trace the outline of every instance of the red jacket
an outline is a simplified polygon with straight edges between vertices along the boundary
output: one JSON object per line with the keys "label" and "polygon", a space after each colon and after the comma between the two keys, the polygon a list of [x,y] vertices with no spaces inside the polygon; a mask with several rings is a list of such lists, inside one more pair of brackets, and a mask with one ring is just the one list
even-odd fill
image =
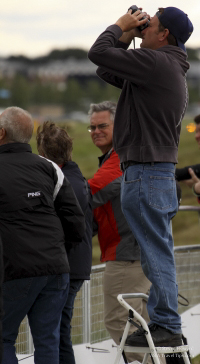
{"label": "red jacket", "polygon": [[113,149],[106,154],[98,170],[95,174],[93,178],[88,181],[90,185],[93,197],[93,207],[94,219],[98,226],[98,236],[101,252],[101,261],[117,260],[121,261],[140,260],[140,255],[139,248],[136,241],[129,228],[121,209],[120,196],[122,173],[120,169],[120,162],[118,156]]}

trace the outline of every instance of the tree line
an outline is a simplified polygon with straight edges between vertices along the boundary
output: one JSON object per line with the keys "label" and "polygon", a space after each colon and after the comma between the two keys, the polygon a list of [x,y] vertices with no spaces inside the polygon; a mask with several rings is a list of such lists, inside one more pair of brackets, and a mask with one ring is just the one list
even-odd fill
{"label": "tree line", "polygon": [[88,111],[89,104],[92,102],[97,103],[107,99],[117,101],[118,99],[120,90],[98,79],[98,77],[92,79],[88,78],[84,82],[74,78],[69,78],[66,82],[62,82],[62,84],[53,82],[44,82],[38,78],[34,80],[30,80],[20,74],[16,74],[13,79],[0,79],[0,89],[5,89],[10,91],[10,97],[6,99],[0,99],[0,106],[7,107],[11,105],[15,105],[27,109],[32,105],[37,105],[50,104],[63,106],[66,112],[70,112],[74,110]]}
{"label": "tree line", "polygon": [[[3,89],[10,91],[10,97],[6,99],[0,98],[0,106],[6,107],[12,105],[17,105],[23,108],[27,108],[32,105],[53,104],[63,106],[67,113],[74,110],[88,111],[88,107],[91,102],[97,103],[107,99],[117,101],[119,96],[120,90],[101,81],[97,76],[83,79],[76,77],[70,77],[62,83],[58,83],[51,81],[44,81],[39,78],[33,79],[29,79],[22,73],[17,73],[12,79],[0,78],[0,90]],[[12,56],[7,59],[10,61],[20,61],[30,65],[44,64],[51,60],[62,60],[70,58],[81,59],[87,59],[87,51],[82,49],[70,48],[71,49],[59,50],[54,50],[44,57],[38,57],[33,59],[23,56]],[[199,85],[196,90],[193,85],[189,86],[190,103],[199,102]],[[193,49],[187,48],[189,62],[192,60],[200,61],[200,54],[199,49]]]}

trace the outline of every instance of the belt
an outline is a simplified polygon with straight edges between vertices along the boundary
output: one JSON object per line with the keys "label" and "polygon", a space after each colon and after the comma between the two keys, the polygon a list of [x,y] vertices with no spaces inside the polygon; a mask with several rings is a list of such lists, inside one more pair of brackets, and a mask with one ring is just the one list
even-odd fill
{"label": "belt", "polygon": [[154,162],[140,162],[129,160],[130,161],[122,162],[120,165],[121,172],[122,170],[123,172],[130,166],[136,165],[139,164],[147,164],[154,165]]}
{"label": "belt", "polygon": [[141,164],[143,163],[139,162],[129,160],[129,161],[122,162],[120,165],[121,171],[125,171],[129,166],[132,166],[137,164]]}

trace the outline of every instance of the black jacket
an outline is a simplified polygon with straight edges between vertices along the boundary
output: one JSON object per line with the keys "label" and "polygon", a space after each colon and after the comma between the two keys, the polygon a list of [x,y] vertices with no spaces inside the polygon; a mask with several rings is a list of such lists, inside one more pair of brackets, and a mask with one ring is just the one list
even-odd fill
{"label": "black jacket", "polygon": [[120,162],[131,160],[142,163],[151,162],[168,162],[177,163],[178,146],[181,126],[181,122],[186,110],[188,98],[188,93],[186,81],[186,73],[189,67],[186,53],[178,47],[169,45],[153,50],[145,48],[127,50],[129,44],[118,41],[122,34],[121,28],[116,25],[112,25],[103,32],[96,41],[90,50],[88,55],[91,61],[100,66],[97,71],[98,75],[107,82],[117,87],[122,89],[118,103],[115,117],[113,137],[114,148],[120,158]]}
{"label": "black jacket", "polygon": [[200,178],[200,164],[195,164],[197,165],[191,165],[181,168],[176,168],[175,175],[177,181],[181,181],[191,179],[191,176],[188,170],[190,168],[192,168],[198,178]]}
{"label": "black jacket", "polygon": [[80,170],[78,166],[75,162],[69,161],[61,168],[64,174],[70,182],[73,189],[83,211],[85,216],[86,230],[82,240],[82,243],[77,245],[72,245],[71,249],[67,249],[68,257],[70,268],[70,279],[82,279],[86,280],[90,279],[91,268],[92,262],[92,237],[93,229],[92,225],[93,223],[92,202],[92,198],[89,187]]}
{"label": "black jacket", "polygon": [[65,241],[75,242],[81,241],[85,231],[85,219],[82,211],[69,182],[64,176],[59,167],[46,159],[31,153],[30,145],[23,143],[10,143],[0,147],[0,164],[1,168],[0,177],[0,233],[3,245],[4,269],[4,281],[26,277],[59,274],[69,272],[69,266],[66,252]]}

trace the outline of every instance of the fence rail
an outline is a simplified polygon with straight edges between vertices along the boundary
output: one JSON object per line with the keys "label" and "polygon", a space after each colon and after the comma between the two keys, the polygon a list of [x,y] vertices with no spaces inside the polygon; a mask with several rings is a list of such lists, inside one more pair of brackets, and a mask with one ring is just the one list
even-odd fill
{"label": "fence rail", "polygon": [[[85,281],[81,289],[78,293],[75,302],[74,313],[72,321],[72,339],[73,345],[84,343],[96,343],[110,338],[110,337],[104,325],[103,281],[105,263],[92,267],[91,280],[89,281]],[[183,246],[175,247],[174,250],[176,263],[177,279],[179,289],[179,293],[189,301],[189,306],[183,306],[179,303],[179,312],[180,314],[189,308],[192,307],[200,302],[200,245],[191,245],[187,246]],[[25,318],[21,324],[16,345],[16,352],[22,354],[31,354],[33,351],[32,337],[31,336],[27,318]],[[181,303],[185,304],[185,300],[181,299]],[[186,211],[183,205],[181,211]],[[200,207],[194,210],[200,212]],[[190,211],[194,211],[192,206]],[[186,206],[187,210],[188,212],[188,206]]]}

